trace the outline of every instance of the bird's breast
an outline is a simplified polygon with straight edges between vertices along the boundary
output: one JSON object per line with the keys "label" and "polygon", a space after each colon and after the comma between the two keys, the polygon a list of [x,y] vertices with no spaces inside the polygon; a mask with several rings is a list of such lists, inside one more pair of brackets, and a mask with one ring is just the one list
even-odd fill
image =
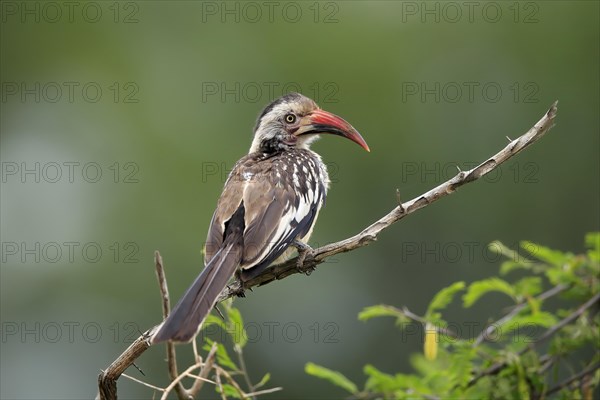
{"label": "bird's breast", "polygon": [[285,187],[291,187],[300,194],[304,194],[312,191],[321,190],[326,192],[329,186],[329,178],[326,167],[318,154],[310,150],[302,149],[295,149],[280,154],[272,159],[272,167],[275,180],[275,184]]}

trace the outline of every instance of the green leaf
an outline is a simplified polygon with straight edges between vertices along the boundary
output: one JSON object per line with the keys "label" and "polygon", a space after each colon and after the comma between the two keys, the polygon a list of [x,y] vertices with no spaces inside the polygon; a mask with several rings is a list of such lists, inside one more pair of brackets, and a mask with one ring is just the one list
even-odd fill
{"label": "green leaf", "polygon": [[396,317],[398,320],[398,322],[408,322],[409,320],[402,312],[402,311],[394,307],[386,305],[381,304],[367,307],[362,310],[358,315],[358,319],[362,321],[366,321],[373,318],[378,317],[383,317],[387,316]]}
{"label": "green leaf", "polygon": [[331,370],[313,363],[308,362],[305,367],[305,372],[310,375],[326,380],[335,385],[353,394],[358,392],[357,386],[342,374],[339,372]]}
{"label": "green leaf", "polygon": [[588,256],[592,261],[596,262],[600,262],[600,232],[590,232],[585,235],[585,242],[586,246],[589,250],[588,252]]}
{"label": "green leaf", "polygon": [[578,277],[571,272],[558,267],[552,268],[546,271],[546,276],[550,282],[554,285],[564,284],[568,285],[570,284],[577,283]]}
{"label": "green leaf", "polygon": [[459,281],[439,291],[434,297],[430,303],[428,307],[426,315],[429,316],[433,311],[445,308],[453,299],[454,295],[465,288],[465,282]]}
{"label": "green leaf", "polygon": [[556,316],[551,313],[543,311],[539,311],[531,316],[530,322],[537,325],[547,328],[552,326],[558,323]]}
{"label": "green leaf", "polygon": [[539,312],[540,312],[542,301],[534,297],[527,297],[527,302],[531,310],[531,314],[535,314]]}
{"label": "green leaf", "polygon": [[551,265],[558,267],[562,267],[563,264],[567,262],[570,257],[573,255],[569,253],[564,253],[560,251],[551,249],[547,247],[528,241],[522,241],[520,245],[523,249],[529,253],[534,257]]}
{"label": "green leaf", "polygon": [[[226,349],[224,345],[220,343],[217,343],[217,349],[216,353],[217,363],[222,367],[227,368],[232,371],[239,371],[239,369],[229,356]],[[214,342],[210,339],[206,338],[206,343],[202,348],[209,352]]]}
{"label": "green leaf", "polygon": [[226,309],[228,319],[227,326],[227,331],[230,335],[235,344],[242,348],[244,347],[247,342],[247,336],[246,332],[244,328],[243,319],[239,310],[233,307],[231,307]]}
{"label": "green leaf", "polygon": [[542,291],[542,282],[540,277],[525,277],[515,283],[514,288],[517,295],[525,297],[530,296],[534,296],[538,294]]}
{"label": "green leaf", "polygon": [[216,316],[212,314],[209,314],[204,321],[202,325],[202,329],[206,329],[208,327],[212,325],[216,325],[220,327],[221,329],[226,330],[225,322],[219,317]]}
{"label": "green leaf", "polygon": [[496,277],[474,282],[470,285],[466,293],[463,297],[463,303],[465,308],[471,307],[480,297],[489,292],[497,291],[505,294],[516,300],[516,294],[514,288],[507,282]]}
{"label": "green leaf", "polygon": [[534,263],[520,254],[516,251],[509,248],[499,241],[492,241],[488,246],[489,251],[503,256],[508,259],[501,264],[500,271],[501,274],[504,275],[515,269],[525,269],[529,270],[533,267]]}
{"label": "green leaf", "polygon": [[380,392],[389,395],[383,398],[406,398],[405,396],[399,397],[403,394],[407,394],[401,391],[410,390],[413,394],[407,398],[416,398],[414,393],[425,394],[429,394],[431,391],[429,387],[423,383],[423,378],[417,375],[399,374],[391,375],[380,371],[372,365],[368,364],[364,368],[365,374],[369,376],[365,385],[366,388],[375,392]]}
{"label": "green leaf", "polygon": [[[453,346],[452,351],[448,352],[441,350],[436,362],[428,361],[422,354],[416,354],[411,357],[411,364],[423,377],[422,382],[433,390],[434,393],[445,393],[447,398],[457,398],[451,392],[453,388],[461,387],[466,389],[467,384],[473,378],[473,370],[475,366],[473,360],[477,358],[478,349],[465,341],[463,342],[458,342]],[[482,398],[481,397],[470,397],[472,398]],[[464,397],[458,396],[458,398],[466,398]]]}
{"label": "green leaf", "polygon": [[524,269],[528,270],[531,269],[532,265],[533,264],[529,263],[518,262],[511,260],[507,260],[502,263],[500,267],[500,273],[501,275],[505,275],[514,270],[520,269]]}
{"label": "green leaf", "polygon": [[500,332],[504,335],[517,330],[517,338],[522,340],[525,344],[530,342],[534,339],[529,334],[529,329],[534,326],[541,326],[547,328],[557,323],[557,319],[553,314],[546,312],[540,311],[535,314],[531,315],[518,316],[507,322],[501,327]]}
{"label": "green leaf", "polygon": [[528,386],[525,370],[522,365],[520,361],[515,362],[515,368],[517,371],[518,382],[518,386],[519,398],[523,400],[530,400],[529,389],[529,384]]}
{"label": "green leaf", "polygon": [[369,376],[366,384],[366,388],[387,392],[398,389],[397,385],[393,376],[382,372],[373,366],[367,363],[364,368],[364,373]]}
{"label": "green leaf", "polygon": [[439,361],[433,362],[427,360],[423,354],[419,352],[420,353],[412,353],[410,356],[410,363],[414,370],[420,374],[424,376],[429,376],[437,373],[439,366]]}
{"label": "green leaf", "polygon": [[[242,398],[238,390],[233,386],[229,384],[225,383],[221,385],[223,389],[223,394],[227,397],[231,397],[240,399]],[[220,389],[218,385],[215,386],[217,393],[221,393]]]}
{"label": "green leaf", "polygon": [[506,246],[500,241],[492,241],[488,246],[489,251],[503,256],[506,258],[517,261],[521,257],[517,251],[513,250]]}
{"label": "green leaf", "polygon": [[473,360],[477,354],[477,349],[471,346],[463,346],[456,350],[452,358],[452,367],[450,371],[452,386],[457,385],[466,388],[473,375],[473,371],[474,365]]}
{"label": "green leaf", "polygon": [[259,382],[255,385],[254,384],[254,389],[257,389],[263,386],[269,381],[271,376],[270,373],[266,373]]}

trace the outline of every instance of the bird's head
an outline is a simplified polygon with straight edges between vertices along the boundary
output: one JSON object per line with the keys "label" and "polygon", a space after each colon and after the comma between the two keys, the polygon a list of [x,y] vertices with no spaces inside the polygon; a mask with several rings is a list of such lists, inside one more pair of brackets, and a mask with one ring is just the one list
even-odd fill
{"label": "bird's head", "polygon": [[256,152],[273,153],[292,148],[307,148],[320,134],[327,133],[338,135],[354,141],[366,150],[370,151],[368,146],[360,134],[345,120],[333,114],[320,109],[316,103],[307,97],[297,93],[289,93],[275,100],[264,109],[258,118],[254,132],[254,137],[250,152]]}

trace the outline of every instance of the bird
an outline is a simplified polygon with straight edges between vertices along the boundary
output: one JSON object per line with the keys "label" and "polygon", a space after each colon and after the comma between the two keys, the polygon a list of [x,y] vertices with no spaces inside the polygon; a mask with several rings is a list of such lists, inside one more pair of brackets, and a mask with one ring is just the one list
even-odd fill
{"label": "bird", "polygon": [[191,341],[199,332],[204,320],[215,306],[220,293],[235,275],[244,282],[257,276],[270,265],[279,263],[291,257],[295,250],[310,249],[308,242],[320,210],[325,202],[330,182],[326,166],[319,154],[310,149],[310,145],[322,134],[333,134],[349,139],[370,153],[369,146],[355,128],[339,116],[323,110],[311,99],[299,93],[288,93],[271,102],[260,114],[254,128],[254,135],[249,152],[236,163],[229,174],[211,220],[205,245],[204,268],[168,316],[157,328],[151,339],[152,344],[168,341],[185,343]]}

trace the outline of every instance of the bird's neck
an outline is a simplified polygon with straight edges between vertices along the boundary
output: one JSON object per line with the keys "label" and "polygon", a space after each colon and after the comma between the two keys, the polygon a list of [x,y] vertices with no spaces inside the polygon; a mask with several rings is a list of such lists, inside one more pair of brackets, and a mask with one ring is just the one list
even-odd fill
{"label": "bird's neck", "polygon": [[276,135],[268,139],[266,139],[260,135],[256,135],[252,143],[249,153],[259,152],[270,153],[276,153],[288,151],[295,149],[308,150],[313,142],[318,139],[318,135],[305,135],[298,137],[287,135]]}

